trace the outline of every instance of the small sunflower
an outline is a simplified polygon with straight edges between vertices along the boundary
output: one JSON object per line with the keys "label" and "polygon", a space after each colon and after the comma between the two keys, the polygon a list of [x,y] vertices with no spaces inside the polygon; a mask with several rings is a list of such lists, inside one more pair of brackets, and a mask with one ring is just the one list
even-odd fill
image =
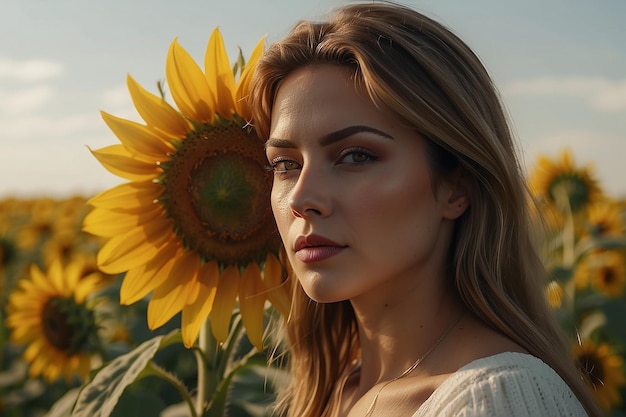
{"label": "small sunflower", "polygon": [[36,265],[32,265],[28,276],[20,280],[8,300],[6,325],[10,330],[11,341],[17,344],[27,346],[22,358],[30,364],[29,375],[34,378],[41,375],[46,381],[52,382],[62,375],[69,382],[75,374],[84,379],[88,377],[91,366],[91,358],[99,349],[98,329],[94,309],[88,303],[88,297],[100,288],[103,282],[100,272],[83,275],[84,270],[81,262],[75,262],[64,267],[60,260],[55,260],[46,272],[41,271]]}
{"label": "small sunflower", "polygon": [[577,213],[592,203],[598,201],[602,194],[597,181],[594,177],[591,166],[577,167],[574,162],[573,156],[569,150],[564,150],[561,154],[559,160],[554,160],[545,156],[541,156],[529,180],[530,187],[535,195],[554,205],[561,211],[566,210],[568,206],[573,213]]}
{"label": "small sunflower", "polygon": [[615,202],[611,200],[603,200],[603,201],[593,204],[589,208],[587,216],[587,226],[588,234],[595,236],[619,236],[624,234],[624,226],[622,218],[622,214],[619,205]]}
{"label": "small sunflower", "polygon": [[246,65],[239,65],[240,75],[236,82],[220,32],[215,28],[209,40],[204,62],[204,73],[175,39],[171,44],[166,63],[166,79],[178,111],[160,97],[147,92],[129,76],[127,85],[134,104],[145,124],[124,120],[103,112],[103,119],[122,143],[93,151],[94,156],[111,172],[130,181],[95,196],[89,202],[95,209],[84,219],[83,230],[107,239],[98,254],[98,264],[102,271],[111,274],[126,272],[120,294],[121,304],[133,304],[152,293],[148,308],[148,326],[157,329],[182,310],[182,332],[185,346],[191,347],[197,338],[201,326],[210,313],[212,333],[221,343],[227,338],[233,309],[238,295],[240,312],[250,340],[257,347],[262,347],[263,311],[267,297],[282,314],[287,314],[289,305],[288,291],[283,280],[284,273],[277,256],[280,241],[269,203],[272,176],[266,169],[267,164],[262,141],[248,124],[250,113],[246,100],[250,78],[263,49],[263,39],[257,44]]}
{"label": "small sunflower", "polygon": [[579,344],[575,344],[573,348],[573,355],[576,363],[589,387],[591,388],[593,396],[601,407],[607,412],[621,403],[621,399],[619,391],[620,387],[626,384],[626,378],[624,374],[623,362],[623,358],[613,352],[608,344],[604,343],[597,344],[591,340],[584,340]]}
{"label": "small sunflower", "polygon": [[624,293],[626,285],[626,260],[624,254],[616,250],[606,250],[604,251],[596,251],[590,253],[577,265],[574,278],[576,287],[580,289],[587,287],[590,285],[596,290],[607,297],[621,297]]}

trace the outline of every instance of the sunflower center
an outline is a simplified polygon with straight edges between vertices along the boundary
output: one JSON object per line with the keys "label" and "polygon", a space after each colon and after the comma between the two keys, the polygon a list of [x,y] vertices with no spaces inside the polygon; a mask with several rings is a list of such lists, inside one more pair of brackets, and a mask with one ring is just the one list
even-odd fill
{"label": "sunflower center", "polygon": [[617,277],[615,271],[611,268],[603,268],[601,272],[601,275],[603,283],[608,286],[616,282]]}
{"label": "sunflower center", "polygon": [[574,173],[568,173],[556,177],[550,186],[548,192],[552,200],[561,206],[566,202],[561,199],[566,196],[569,205],[572,212],[576,212],[588,203],[590,191],[589,186],[585,180]]}
{"label": "sunflower center", "polygon": [[228,121],[217,125],[207,124],[199,126],[183,139],[169,161],[162,164],[163,176],[161,180],[166,189],[159,199],[174,224],[174,230],[187,249],[195,251],[205,260],[215,259],[224,264],[237,264],[244,265],[249,262],[262,260],[267,253],[276,249],[279,241],[271,211],[269,195],[273,176],[265,169],[266,159],[262,143],[254,133],[243,128],[243,123]]}
{"label": "sunflower center", "polygon": [[43,333],[48,342],[57,349],[72,354],[92,348],[92,344],[97,335],[97,328],[93,311],[85,308],[83,304],[77,304],[72,297],[66,298],[54,297],[49,299],[43,308],[41,320]]}
{"label": "sunflower center", "polygon": [[199,166],[193,171],[189,181],[191,202],[198,218],[206,228],[215,232],[226,238],[237,238],[244,235],[256,225],[254,221],[250,223],[246,220],[246,215],[254,213],[259,202],[255,200],[255,190],[260,187],[257,183],[260,178],[254,178],[258,171],[255,162],[247,158],[243,158],[231,152],[204,158]]}

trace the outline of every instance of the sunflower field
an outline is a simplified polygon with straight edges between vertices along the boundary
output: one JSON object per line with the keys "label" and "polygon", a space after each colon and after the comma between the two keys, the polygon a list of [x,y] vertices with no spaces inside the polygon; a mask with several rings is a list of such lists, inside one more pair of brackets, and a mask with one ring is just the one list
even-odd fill
{"label": "sunflower field", "polygon": [[[160,327],[151,330],[146,320],[150,299],[146,296],[129,305],[120,304],[120,291],[126,274],[107,274],[97,267],[97,255],[107,240],[84,231],[85,218],[95,210],[85,196],[62,198],[0,199],[0,272],[2,324],[0,330],[0,416],[55,416],[86,415],[100,408],[100,415],[189,416],[189,405],[196,401],[199,384],[208,384],[211,404],[221,404],[206,415],[261,416],[284,376],[278,364],[268,360],[269,353],[257,348],[245,336],[238,307],[234,307],[227,342],[219,345],[210,333],[201,335],[215,354],[198,362],[198,351],[184,347],[180,311]],[[594,177],[592,168],[576,166],[571,154],[565,150],[559,159],[540,158],[528,180],[536,199],[537,213],[543,224],[540,243],[551,278],[546,284],[546,296],[565,330],[572,335],[572,353],[599,403],[609,416],[626,416],[624,349],[626,342],[626,238],[625,228],[626,202],[607,197]],[[97,397],[97,407],[70,411],[76,401],[105,372],[106,385],[114,383],[106,390],[95,387],[91,393]],[[260,316],[268,320],[269,309]],[[139,369],[130,370],[132,364],[140,364]],[[106,372],[112,365],[118,368]]]}
{"label": "sunflower field", "polygon": [[[93,196],[77,196],[60,199],[4,197],[0,202],[0,415],[8,417],[85,417],[152,416],[175,417],[266,416],[277,391],[286,380],[280,341],[270,325],[286,315],[290,309],[288,270],[268,205],[271,180],[261,142],[247,122],[250,112],[245,103],[250,74],[262,51],[262,39],[246,61],[242,55],[231,66],[219,30],[210,36],[202,69],[175,40],[169,48],[165,71],[173,105],[166,100],[162,84],[154,95],[128,76],[127,83],[131,99],[143,121],[139,123],[102,112],[102,118],[120,142],[91,152],[103,167],[126,182]],[[550,277],[545,284],[546,296],[562,326],[572,339],[571,353],[598,402],[609,416],[626,416],[626,382],[624,361],[626,342],[626,202],[605,194],[591,167],[576,165],[572,155],[565,150],[558,159],[540,158],[528,178],[537,222],[537,241]]]}

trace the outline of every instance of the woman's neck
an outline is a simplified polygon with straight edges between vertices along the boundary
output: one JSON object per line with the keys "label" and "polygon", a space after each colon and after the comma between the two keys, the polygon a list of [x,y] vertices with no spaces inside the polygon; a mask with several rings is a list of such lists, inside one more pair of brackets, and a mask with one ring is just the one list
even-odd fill
{"label": "woman's neck", "polygon": [[352,300],[358,326],[362,353],[359,386],[358,390],[362,395],[378,383],[396,378],[430,350],[458,319],[465,309],[453,290],[436,283],[444,280],[432,281],[423,280],[411,288],[406,288],[393,294],[389,292]]}

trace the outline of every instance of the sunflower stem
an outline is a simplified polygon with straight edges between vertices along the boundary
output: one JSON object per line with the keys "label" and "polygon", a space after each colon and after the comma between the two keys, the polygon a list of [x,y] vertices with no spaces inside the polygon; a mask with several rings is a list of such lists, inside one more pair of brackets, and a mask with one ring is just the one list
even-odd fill
{"label": "sunflower stem", "polygon": [[192,417],[197,417],[202,414],[198,414],[194,408],[193,400],[187,389],[183,385],[178,379],[168,372],[163,369],[159,366],[153,362],[149,362],[145,372],[159,377],[168,382],[176,388],[179,392],[188,405],[190,409]]}
{"label": "sunflower stem", "polygon": [[231,363],[234,358],[232,357],[233,351],[239,339],[241,332],[243,328],[243,323],[240,314],[236,312],[236,316],[228,339],[224,345],[223,358],[218,365],[220,368],[216,367],[217,374],[221,380],[225,378],[226,372]]}
{"label": "sunflower stem", "polygon": [[[574,218],[569,197],[566,190],[562,187],[558,187],[555,191],[557,204],[562,212],[564,221],[562,233],[562,265],[573,272],[576,258],[575,255],[575,229]],[[564,291],[567,296],[566,299],[570,300],[570,304],[573,304],[573,299],[575,292],[575,284],[574,279],[570,279],[566,285],[564,285]]]}
{"label": "sunflower stem", "polygon": [[199,349],[195,351],[198,371],[198,381],[196,403],[196,411],[197,415],[203,415],[205,406],[210,396],[215,390],[217,383],[215,380],[215,372],[217,357],[217,343],[211,332],[210,325],[210,320],[208,317],[200,328],[199,339]]}

